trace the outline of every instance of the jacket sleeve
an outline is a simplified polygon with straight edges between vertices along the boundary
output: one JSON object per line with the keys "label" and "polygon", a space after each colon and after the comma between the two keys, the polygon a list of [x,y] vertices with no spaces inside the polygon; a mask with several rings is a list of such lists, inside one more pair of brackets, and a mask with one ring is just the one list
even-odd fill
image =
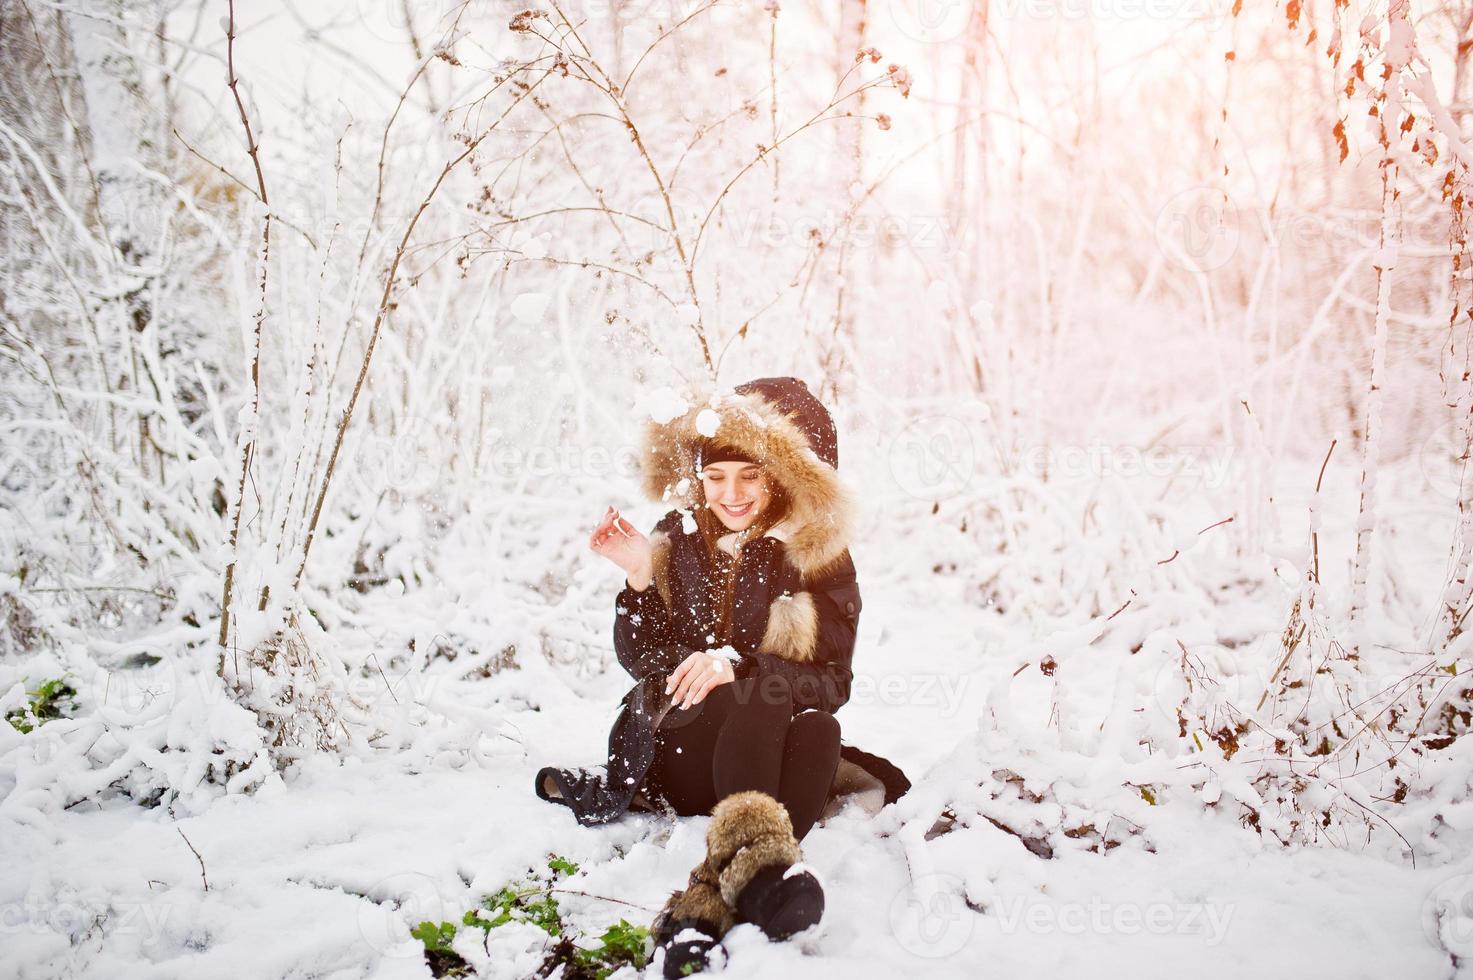
{"label": "jacket sleeve", "polygon": [[[625,586],[617,596],[614,626],[614,647],[619,664],[638,681],[654,673],[668,674],[688,655],[688,651],[677,643],[671,617],[659,590],[654,582],[642,592],[634,589],[626,581]],[[671,515],[667,515],[654,529],[669,534]],[[672,512],[678,522],[679,514]]]}
{"label": "jacket sleeve", "polygon": [[786,677],[792,690],[796,709],[814,708],[833,713],[849,700],[853,674],[851,666],[861,602],[856,570],[847,552],[839,565],[820,580],[808,584],[817,615],[817,635],[814,656],[810,662],[796,662],[773,654],[756,652],[744,654],[735,671],[738,678],[774,674]]}
{"label": "jacket sleeve", "polygon": [[653,673],[667,673],[680,663],[688,653],[674,641],[668,610],[653,584],[642,592],[635,590],[626,583],[616,601],[614,636],[615,652],[620,664],[635,680],[641,680]]}

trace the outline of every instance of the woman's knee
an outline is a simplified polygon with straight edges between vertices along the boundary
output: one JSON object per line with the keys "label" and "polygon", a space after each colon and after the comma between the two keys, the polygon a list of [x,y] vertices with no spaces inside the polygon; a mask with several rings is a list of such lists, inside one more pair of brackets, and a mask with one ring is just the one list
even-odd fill
{"label": "woman's knee", "polygon": [[839,721],[830,713],[810,708],[794,716],[790,724],[790,739],[794,732],[798,732],[805,741],[810,740],[814,743],[838,746],[841,736]]}

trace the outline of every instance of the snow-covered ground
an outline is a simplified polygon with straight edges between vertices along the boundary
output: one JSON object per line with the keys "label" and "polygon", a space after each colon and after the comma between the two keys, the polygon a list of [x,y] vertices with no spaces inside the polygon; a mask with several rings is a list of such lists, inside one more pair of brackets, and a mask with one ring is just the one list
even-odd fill
{"label": "snow-covered ground", "polygon": [[[1082,651],[1106,664],[1096,676],[1067,657],[1067,644],[1027,618],[986,607],[953,575],[916,576],[906,562],[936,549],[929,535],[869,542],[856,546],[865,600],[853,698],[839,714],[848,741],[901,763],[916,785],[908,796],[875,818],[854,805],[809,834],[804,856],[826,884],[829,907],[820,929],[777,945],[746,925],[728,935],[728,976],[990,976],[1473,977],[1473,855],[1411,863],[1357,844],[1286,849],[1243,827],[1226,798],[1218,808],[1169,789],[1156,806],[1120,791],[1121,773],[1146,782],[1114,748],[1104,722],[1133,656],[1111,657],[1109,645]],[[625,679],[607,652],[554,640],[554,656],[520,650],[506,668],[466,680],[449,670],[379,674],[400,700],[428,703],[374,750],[311,757],[252,793],[222,796],[192,815],[117,798],[90,799],[40,820],[10,820],[0,837],[5,973],[19,977],[428,977],[423,945],[408,933],[420,921],[450,921],[556,853],[580,866],[559,897],[567,924],[585,941],[621,918],[644,925],[702,855],[705,819],[634,815],[602,828],[579,828],[567,810],[537,800],[531,778],[541,764],[596,764]],[[382,653],[438,615],[448,631],[494,614],[474,601],[479,581],[467,558],[462,579],[431,584],[379,610],[384,629],[361,651]],[[552,940],[532,925],[511,923],[489,933],[463,928],[453,947],[486,978],[534,974]],[[539,619],[599,644],[609,628],[615,575],[573,552],[567,593]],[[1122,842],[1098,854],[1053,832],[1047,859],[980,813],[1016,828],[1092,821]],[[1255,606],[1259,621],[1236,623],[1244,633],[1271,632],[1288,591],[1222,610],[1217,631]],[[1074,670],[1095,696],[1062,705],[1037,661],[1044,651],[1059,651],[1059,674]],[[1407,555],[1431,555],[1439,521],[1398,523]],[[8,750],[34,752],[78,734],[59,719]],[[948,804],[960,817],[951,832],[925,840],[922,833]],[[1326,516],[1327,538],[1351,525],[1353,499]],[[1007,802],[1012,772],[1039,798]],[[1188,555],[1198,569],[1227,569],[1219,555]],[[1164,702],[1146,677],[1142,711]]]}

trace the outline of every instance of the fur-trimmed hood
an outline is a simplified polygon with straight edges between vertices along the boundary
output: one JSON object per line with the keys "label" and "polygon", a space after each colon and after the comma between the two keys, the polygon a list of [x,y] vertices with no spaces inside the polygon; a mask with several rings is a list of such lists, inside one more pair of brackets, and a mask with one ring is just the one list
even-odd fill
{"label": "fur-trimmed hood", "polygon": [[759,463],[788,495],[791,508],[774,535],[785,541],[788,560],[807,579],[817,578],[841,561],[852,540],[855,507],[853,497],[837,475],[837,435],[829,413],[798,378],[758,379],[726,391],[705,390],[679,401],[664,422],[653,418],[646,428],[641,456],[642,485],[649,499],[682,508],[694,508],[699,496],[696,447],[705,439],[737,449]]}

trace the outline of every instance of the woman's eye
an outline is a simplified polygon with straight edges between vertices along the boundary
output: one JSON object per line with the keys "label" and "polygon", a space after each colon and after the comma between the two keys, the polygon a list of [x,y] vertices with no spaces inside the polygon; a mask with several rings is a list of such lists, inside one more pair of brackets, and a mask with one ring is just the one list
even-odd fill
{"label": "woman's eye", "polygon": [[756,482],[759,477],[759,474],[748,474],[743,477],[748,482]]}

